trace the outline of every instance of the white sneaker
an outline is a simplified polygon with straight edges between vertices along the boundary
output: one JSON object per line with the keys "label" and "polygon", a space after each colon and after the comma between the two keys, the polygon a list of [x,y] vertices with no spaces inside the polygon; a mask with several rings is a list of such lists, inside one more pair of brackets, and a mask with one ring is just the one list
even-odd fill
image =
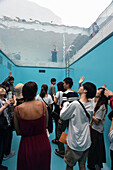
{"label": "white sneaker", "polygon": [[14,151],[10,152],[10,154],[6,156],[5,154],[3,160],[5,161],[15,155],[15,153],[17,152]]}

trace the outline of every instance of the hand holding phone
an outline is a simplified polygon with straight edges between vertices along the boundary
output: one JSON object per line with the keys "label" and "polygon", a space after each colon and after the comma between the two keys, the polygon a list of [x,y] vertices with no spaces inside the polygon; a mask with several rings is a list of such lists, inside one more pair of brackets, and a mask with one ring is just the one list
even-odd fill
{"label": "hand holding phone", "polygon": [[9,91],[8,94],[8,99],[12,99],[12,91]]}

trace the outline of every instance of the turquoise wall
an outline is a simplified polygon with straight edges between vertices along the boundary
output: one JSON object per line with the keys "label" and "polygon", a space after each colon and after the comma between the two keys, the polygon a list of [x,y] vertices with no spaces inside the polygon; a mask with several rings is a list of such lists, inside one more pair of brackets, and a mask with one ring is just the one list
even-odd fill
{"label": "turquoise wall", "polygon": [[[113,91],[113,75],[112,71],[113,65],[113,36],[111,36],[111,37],[98,46],[90,52],[70,66],[70,75],[73,79],[75,83],[75,87],[77,88],[78,86],[78,82],[80,78],[80,77],[85,76],[85,82],[89,81],[95,83],[97,87],[98,88],[105,84],[108,86],[106,87],[112,91]],[[109,121],[107,116],[106,115],[105,128],[105,137],[106,151],[107,157],[106,155],[107,161],[107,163],[110,167],[110,163],[109,142],[108,135],[110,127],[110,121]],[[112,110],[110,109],[112,108],[108,107],[108,113]]]}
{"label": "turquoise wall", "polygon": [[[40,92],[40,88],[42,84],[47,84],[48,86],[52,83],[50,82],[51,78],[56,78],[57,82],[58,84],[58,82],[63,80],[65,76],[65,71],[64,69],[56,68],[40,68],[24,67],[16,67],[14,74],[16,78],[15,80],[15,84],[22,82],[22,83],[26,83],[28,81],[35,81],[38,85],[38,89],[39,87],[38,93]],[[45,70],[45,73],[39,73],[39,70]],[[57,88],[56,89],[57,91]]]}
{"label": "turquoise wall", "polygon": [[[90,81],[96,84],[97,88],[100,87],[104,84],[106,84],[108,89],[109,89],[113,91],[112,66],[113,68],[113,36],[111,36],[111,37],[95,48],[92,51],[85,55],[77,61],[70,66],[70,77],[72,77],[74,84],[73,89],[78,90],[78,82],[81,76],[85,76],[85,82]],[[40,92],[40,88],[43,83],[50,85],[50,79],[54,77],[57,79],[57,82],[62,81],[65,77],[65,69],[51,68],[42,68],[24,67],[20,67],[16,66],[0,52],[0,56],[4,57],[3,58],[3,62],[1,66],[0,64],[0,82],[4,81],[4,80],[8,75],[11,70],[13,72],[12,73],[15,78],[15,85],[18,83],[25,83],[28,81],[35,81],[38,85],[39,88],[38,93]],[[107,164],[110,168],[110,163],[109,142],[108,135],[110,126],[110,122],[106,115],[105,128],[105,134],[104,132],[105,138],[106,152]],[[8,69],[7,64],[8,61],[12,66],[12,70]],[[39,73],[39,69],[42,69],[46,71],[45,73]],[[109,106],[108,111],[108,112],[111,110]]]}

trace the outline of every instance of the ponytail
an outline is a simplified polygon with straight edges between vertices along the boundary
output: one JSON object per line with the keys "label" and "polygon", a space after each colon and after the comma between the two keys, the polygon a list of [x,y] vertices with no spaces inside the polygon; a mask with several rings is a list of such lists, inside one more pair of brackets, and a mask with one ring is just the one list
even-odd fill
{"label": "ponytail", "polygon": [[48,87],[46,84],[43,84],[41,87],[40,97],[43,98],[44,98],[47,93]]}

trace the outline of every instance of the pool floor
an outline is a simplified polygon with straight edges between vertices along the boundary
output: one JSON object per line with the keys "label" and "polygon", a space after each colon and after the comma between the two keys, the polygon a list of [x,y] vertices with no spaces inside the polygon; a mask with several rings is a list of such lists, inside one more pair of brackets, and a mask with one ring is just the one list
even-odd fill
{"label": "pool floor", "polygon": [[[50,136],[49,138],[51,146],[51,170],[64,170],[66,169],[66,165],[63,159],[58,156],[54,153],[54,150],[57,149],[57,145],[52,143],[53,142],[51,142],[53,138],[54,140],[54,131]],[[19,146],[20,140],[21,137],[16,135],[16,133],[14,130],[13,134],[12,149],[12,151],[16,151],[16,154],[11,158],[6,161],[3,161],[3,165],[7,166],[8,168],[8,170],[16,170],[17,162],[17,155]],[[111,170],[109,169],[111,168],[106,166],[108,165],[104,164],[104,168],[101,169],[104,170]],[[72,169],[76,170],[80,169],[78,168],[78,164],[76,164],[76,166]],[[88,168],[85,169],[88,170]],[[36,169],[38,170],[38,168]]]}

